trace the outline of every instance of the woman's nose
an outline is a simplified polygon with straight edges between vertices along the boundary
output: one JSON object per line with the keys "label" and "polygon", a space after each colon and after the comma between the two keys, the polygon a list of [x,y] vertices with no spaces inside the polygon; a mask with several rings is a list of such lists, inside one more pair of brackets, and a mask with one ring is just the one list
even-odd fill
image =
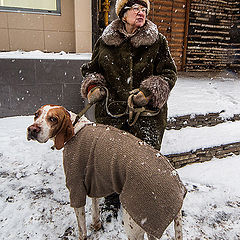
{"label": "woman's nose", "polygon": [[146,16],[145,15],[145,13],[141,10],[139,10],[138,15],[142,17]]}

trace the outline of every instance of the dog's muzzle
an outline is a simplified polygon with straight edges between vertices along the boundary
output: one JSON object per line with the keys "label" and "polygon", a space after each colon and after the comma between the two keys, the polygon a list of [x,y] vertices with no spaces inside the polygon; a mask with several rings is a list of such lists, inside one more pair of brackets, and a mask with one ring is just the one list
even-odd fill
{"label": "dog's muzzle", "polygon": [[38,126],[33,124],[34,125],[29,126],[27,129],[27,139],[28,141],[33,140],[37,140],[38,135],[41,130],[42,129]]}

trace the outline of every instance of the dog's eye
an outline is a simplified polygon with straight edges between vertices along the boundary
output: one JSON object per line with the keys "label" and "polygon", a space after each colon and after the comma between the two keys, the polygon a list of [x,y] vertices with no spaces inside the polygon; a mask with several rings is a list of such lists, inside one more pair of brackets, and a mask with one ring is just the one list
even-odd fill
{"label": "dog's eye", "polygon": [[50,121],[55,123],[56,121],[57,123],[57,118],[55,117],[50,117],[49,119]]}
{"label": "dog's eye", "polygon": [[34,114],[35,118],[34,116],[35,119],[39,117],[39,113],[37,112]]}

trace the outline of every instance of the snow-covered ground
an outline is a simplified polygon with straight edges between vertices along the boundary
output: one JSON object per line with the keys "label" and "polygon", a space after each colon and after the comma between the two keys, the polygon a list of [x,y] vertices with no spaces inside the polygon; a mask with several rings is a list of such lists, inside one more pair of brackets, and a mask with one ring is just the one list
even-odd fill
{"label": "snow-covered ground", "polygon": [[0,59],[7,59],[11,58],[18,59],[59,59],[82,60],[90,60],[90,59],[92,55],[91,53],[82,53],[76,54],[77,53],[70,54],[72,53],[66,53],[63,51],[62,51],[58,53],[45,53],[39,50],[31,51],[27,52],[19,50],[18,51],[2,52],[0,52]]}
{"label": "snow-covered ground", "polygon": [[226,118],[231,117],[236,113],[240,114],[240,77],[230,72],[222,72],[220,73],[207,73],[203,74],[197,73],[180,73],[179,78],[176,84],[171,93],[169,100],[169,116],[171,117],[184,115],[189,114],[205,114],[214,112],[218,112],[225,111],[221,115]]}
{"label": "snow-covered ground", "polygon": [[240,141],[240,121],[236,121],[234,122],[227,122],[211,127],[192,128],[192,127],[183,128],[179,130],[174,130],[174,129],[166,131],[164,135],[163,140],[161,151],[164,155],[170,154],[187,152],[196,150],[202,148],[218,146],[222,144],[227,144]]}
{"label": "snow-covered ground", "polygon": [[[77,239],[77,226],[74,213],[69,204],[68,192],[65,186],[65,180],[62,163],[62,151],[51,151],[51,142],[44,144],[26,140],[26,129],[33,121],[33,116],[20,116],[0,119],[0,213],[0,240],[22,240],[29,239],[34,240]],[[240,234],[240,156],[234,156],[223,159],[215,159],[209,162],[193,164],[177,170],[187,188],[188,192],[183,208],[183,232],[185,240],[240,240]],[[229,117],[236,113],[240,114],[240,79],[230,73],[220,74],[202,77],[194,73],[186,75],[181,75],[172,92],[169,101],[169,117],[190,114],[204,114],[212,112],[219,112],[224,110],[223,117]],[[189,127],[179,130],[171,130],[165,132],[162,149],[163,154],[182,152],[225,143],[240,141],[239,121],[225,123],[212,127],[193,128]],[[96,233],[89,230],[89,240],[103,240],[111,239],[120,240],[127,240],[121,224],[121,211],[117,219],[113,219],[110,223],[105,221],[109,214],[105,211],[102,215],[104,230]],[[173,239],[173,227],[171,224],[164,234],[162,240]],[[90,201],[88,201],[86,210],[88,229],[90,229]],[[29,52],[29,58],[41,57],[41,52]],[[15,52],[11,57],[24,57],[25,53]],[[60,57],[65,58],[70,56],[60,52]],[[0,58],[5,57],[1,53]],[[87,55],[82,57],[90,58]],[[54,57],[50,53],[49,57]]]}
{"label": "snow-covered ground", "polygon": [[[62,151],[52,151],[50,148],[53,143],[40,144],[36,142],[26,140],[26,127],[32,123],[33,116],[23,116],[21,117],[13,117],[0,119],[0,158],[1,162],[0,171],[0,240],[30,239],[35,240],[76,239],[77,227],[73,210],[69,205],[68,191],[65,187],[65,180],[62,163]],[[216,159],[209,162],[190,165],[178,170],[180,175],[188,190],[188,193],[183,207],[184,215],[184,239],[189,240],[198,239],[235,240],[240,239],[240,189],[239,185],[240,179],[240,156],[233,156],[225,159]],[[117,219],[113,219],[110,224],[105,221],[108,215],[105,211],[103,214],[104,230],[97,233],[89,231],[90,239],[98,239],[102,240],[111,239],[119,239],[127,240],[121,224],[121,213]],[[173,227],[171,224],[161,239],[167,240],[172,239],[173,233]],[[90,230],[90,201],[88,201],[87,208],[87,223]]]}

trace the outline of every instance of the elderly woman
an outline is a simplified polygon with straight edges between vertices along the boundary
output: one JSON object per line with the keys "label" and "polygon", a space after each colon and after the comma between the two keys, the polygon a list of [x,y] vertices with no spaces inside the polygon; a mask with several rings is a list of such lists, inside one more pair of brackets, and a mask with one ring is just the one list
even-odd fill
{"label": "elderly woman", "polygon": [[[176,67],[170,54],[167,42],[164,36],[158,32],[157,26],[149,20],[146,19],[150,9],[150,4],[149,0],[117,0],[115,9],[116,13],[119,18],[111,23],[104,31],[102,35],[98,40],[95,46],[92,57],[90,62],[82,66],[82,74],[84,78],[81,90],[82,96],[90,102],[96,102],[95,113],[96,122],[111,125],[129,132],[151,145],[160,151],[161,143],[167,120],[167,101],[169,94],[175,83],[176,79]],[[134,94],[133,99],[134,107],[138,108],[142,107],[155,113],[150,116],[140,116],[134,125],[129,124],[127,115],[121,114],[125,111],[127,99],[131,93]],[[109,95],[106,103],[106,88]]]}
{"label": "elderly woman", "polygon": [[[176,79],[176,67],[170,54],[166,39],[163,35],[159,33],[156,25],[150,21],[146,19],[150,9],[150,4],[149,0],[117,0],[115,9],[116,13],[119,18],[111,23],[104,31],[102,35],[98,40],[93,51],[92,60],[88,63],[82,66],[82,74],[84,78],[81,90],[82,96],[88,99],[88,103],[96,103],[95,112],[95,118],[97,123],[107,124],[129,132],[152,146],[160,151],[162,139],[166,125],[167,119],[167,101],[169,94],[175,83]],[[152,116],[140,116],[133,125],[128,122],[130,116],[123,114],[126,108],[127,101],[131,93],[135,94],[131,97],[135,108],[145,107],[149,111],[157,113]],[[119,199],[117,194],[113,194],[105,198],[106,209],[113,210],[115,216],[120,205]],[[107,94],[107,102],[105,100]]]}

